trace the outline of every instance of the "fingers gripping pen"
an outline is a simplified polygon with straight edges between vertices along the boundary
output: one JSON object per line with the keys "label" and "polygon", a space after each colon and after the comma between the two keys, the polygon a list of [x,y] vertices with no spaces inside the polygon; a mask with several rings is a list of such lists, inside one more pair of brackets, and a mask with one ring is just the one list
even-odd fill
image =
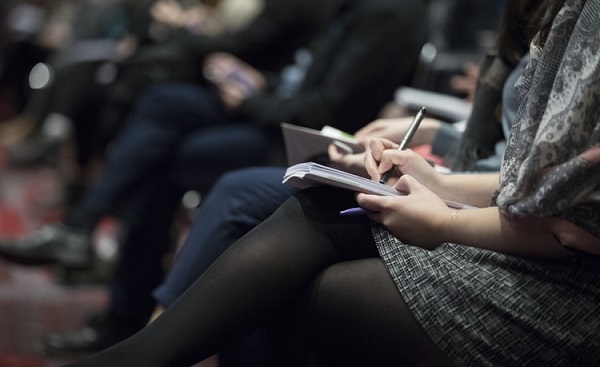
{"label": "fingers gripping pen", "polygon": [[[425,115],[427,111],[426,107],[422,107],[418,112],[412,122],[403,139],[400,143],[398,150],[404,150],[408,145],[410,141],[413,137]],[[390,177],[393,171],[394,167],[392,167],[382,175],[380,179],[380,183],[385,184]]]}

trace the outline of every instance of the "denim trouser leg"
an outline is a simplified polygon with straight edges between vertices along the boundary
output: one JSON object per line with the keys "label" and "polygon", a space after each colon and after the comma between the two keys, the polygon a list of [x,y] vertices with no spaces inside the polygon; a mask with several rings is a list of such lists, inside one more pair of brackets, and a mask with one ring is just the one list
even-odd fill
{"label": "denim trouser leg", "polygon": [[154,293],[155,297],[161,305],[168,306],[202,274],[228,247],[247,232],[266,218],[289,197],[293,194],[296,190],[281,183],[285,168],[251,168],[239,170],[226,174],[217,182],[196,213],[191,231],[166,279]]}
{"label": "denim trouser leg", "polygon": [[248,124],[227,124],[213,127],[198,129],[188,135],[177,147],[175,156],[170,160],[169,169],[144,181],[143,185],[129,195],[121,213],[123,217],[128,218],[128,233],[120,247],[120,254],[111,288],[111,312],[118,314],[121,318],[134,321],[145,320],[156,305],[151,293],[164,277],[164,255],[171,248],[173,218],[180,202],[181,194],[186,190],[195,189],[204,192],[226,170],[249,165],[258,165],[264,162],[264,150],[266,143],[260,130]]}

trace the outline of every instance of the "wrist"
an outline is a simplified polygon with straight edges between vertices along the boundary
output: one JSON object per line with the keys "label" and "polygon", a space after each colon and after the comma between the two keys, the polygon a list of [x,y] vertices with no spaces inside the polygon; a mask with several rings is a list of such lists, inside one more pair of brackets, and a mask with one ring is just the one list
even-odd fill
{"label": "wrist", "polygon": [[460,210],[452,208],[446,208],[445,210],[441,210],[430,216],[426,232],[421,236],[424,242],[420,244],[421,247],[432,250],[445,243],[457,243],[457,238],[456,234],[457,226],[457,221]]}
{"label": "wrist", "polygon": [[457,220],[459,215],[460,210],[458,209],[454,209],[456,210],[453,210],[448,218],[447,223],[447,240],[443,242],[456,243],[457,243],[457,238],[455,233],[455,228],[453,228],[453,226]]}

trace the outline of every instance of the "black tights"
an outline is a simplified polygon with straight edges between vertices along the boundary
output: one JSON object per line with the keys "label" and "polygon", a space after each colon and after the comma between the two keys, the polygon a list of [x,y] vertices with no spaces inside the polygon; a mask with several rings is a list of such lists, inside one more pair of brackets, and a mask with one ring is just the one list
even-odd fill
{"label": "black tights", "polygon": [[367,217],[339,217],[339,211],[355,204],[351,192],[329,188],[307,189],[287,201],[268,219],[246,235],[227,251],[159,318],[133,337],[75,365],[80,366],[189,366],[219,351],[230,342],[267,323],[291,309],[302,309],[302,317],[308,320],[303,324],[319,357],[330,366],[389,366],[419,365],[444,366],[449,364],[413,319],[377,252]]}

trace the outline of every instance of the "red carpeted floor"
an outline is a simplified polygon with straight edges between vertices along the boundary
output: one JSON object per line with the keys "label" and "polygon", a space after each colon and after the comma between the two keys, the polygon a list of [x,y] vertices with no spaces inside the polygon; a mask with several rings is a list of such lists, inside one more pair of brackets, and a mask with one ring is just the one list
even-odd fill
{"label": "red carpeted floor", "polygon": [[[79,328],[90,313],[103,309],[108,299],[107,289],[103,286],[110,272],[110,264],[115,255],[118,224],[114,221],[107,219],[102,221],[95,234],[95,250],[100,260],[92,271],[66,274],[59,268],[54,266],[26,267],[13,264],[0,259],[0,367],[56,367],[83,357],[82,355],[62,356],[50,356],[44,352],[42,340],[46,334],[68,332]],[[0,236],[15,237],[34,231],[46,224],[60,220],[64,209],[62,205],[63,193],[62,177],[60,171],[48,166],[23,168],[8,167],[5,163],[3,150],[0,146]],[[195,365],[195,367],[217,367],[217,360],[215,356]],[[183,240],[188,223],[179,228]]]}
{"label": "red carpeted floor", "polygon": [[[0,367],[48,367],[59,366],[68,361],[81,356],[49,356],[44,353],[41,341],[43,337],[49,333],[69,331],[79,327],[88,313],[102,308],[107,300],[106,291],[101,283],[93,282],[83,282],[76,285],[69,285],[64,282],[66,278],[60,270],[51,266],[37,267],[25,267],[12,264],[0,259]],[[43,225],[60,219],[61,211],[62,185],[59,173],[52,168],[44,167],[14,169],[7,167],[0,158],[0,220],[0,236],[18,236],[37,229]],[[111,227],[106,227],[105,234],[110,234]]]}

